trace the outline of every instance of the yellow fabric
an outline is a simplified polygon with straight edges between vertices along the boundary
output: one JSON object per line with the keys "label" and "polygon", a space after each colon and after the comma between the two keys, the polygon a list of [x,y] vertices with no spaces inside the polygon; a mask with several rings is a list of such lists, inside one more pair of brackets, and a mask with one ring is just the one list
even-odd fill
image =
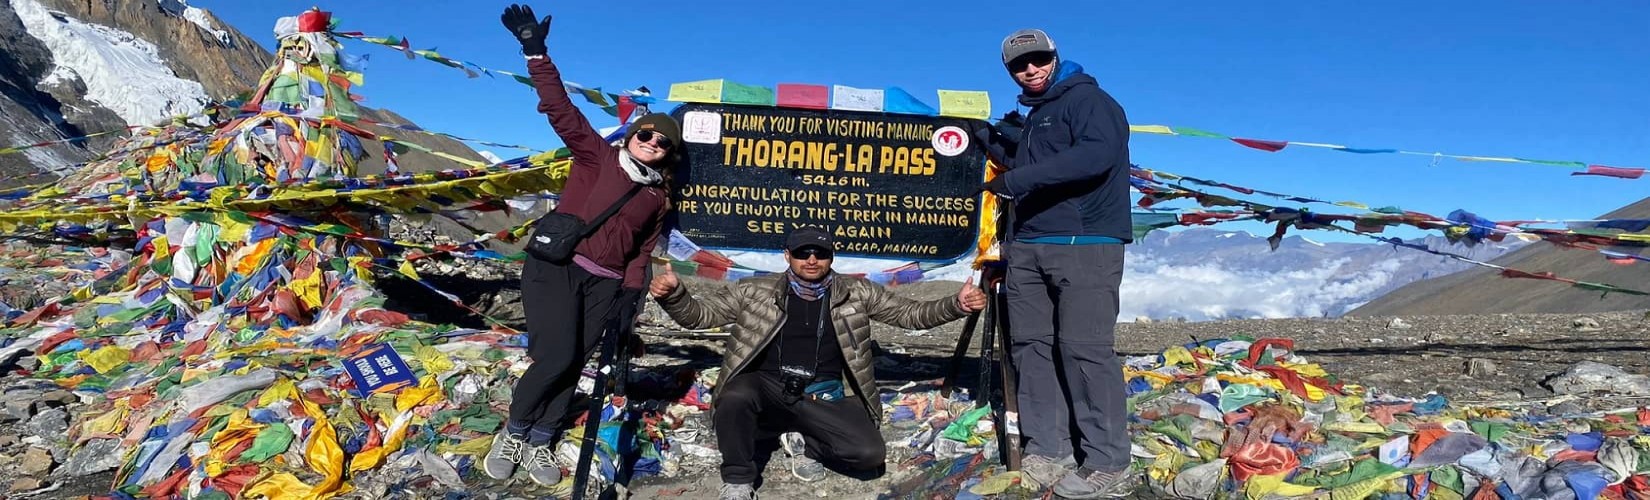
{"label": "yellow fabric", "polygon": [[76,356],[100,374],[104,374],[128,362],[130,358],[130,350],[114,345],[107,345],[94,351],[80,351]]}
{"label": "yellow fabric", "polygon": [[[998,243],[996,222],[999,216],[1000,207],[996,196],[982,195],[979,225],[979,234],[976,244],[976,257],[973,263],[973,268],[978,269],[991,262],[995,262],[1001,259],[1000,250]],[[985,174],[985,180],[989,181],[1004,172],[1005,168],[988,159]]]}
{"label": "yellow fabric", "polygon": [[127,417],[130,413],[129,402],[125,399],[118,399],[111,410],[95,418],[84,421],[81,425],[82,435],[118,435],[125,430]]}
{"label": "yellow fabric", "polygon": [[1176,135],[1170,127],[1161,125],[1130,125],[1129,130],[1130,128],[1131,133],[1144,133],[1168,135]]}
{"label": "yellow fabric", "polygon": [[420,361],[423,367],[428,373],[433,375],[447,372],[456,366],[452,360],[443,352],[431,346],[419,346],[415,352],[416,356]]}
{"label": "yellow fabric", "polygon": [[389,454],[397,452],[402,446],[410,423],[414,414],[409,411],[404,411],[393,421],[388,432],[388,436],[381,446],[359,452],[353,457],[350,467],[351,472],[358,472],[372,469],[381,465]]}
{"label": "yellow fabric", "polygon": [[305,307],[314,308],[322,306],[323,302],[321,297],[322,277],[323,272],[316,270],[303,277],[295,277],[289,284],[289,290],[295,293]]}
{"label": "yellow fabric", "polygon": [[944,116],[977,119],[984,120],[989,118],[991,109],[989,94],[983,91],[968,91],[938,90],[940,105],[939,115]]}
{"label": "yellow fabric", "polygon": [[723,85],[722,79],[688,82],[671,84],[667,100],[678,102],[690,102],[719,103],[721,100]]}
{"label": "yellow fabric", "polygon": [[1286,473],[1269,475],[1258,475],[1250,477],[1244,486],[1244,494],[1251,500],[1259,500],[1273,495],[1287,498],[1304,496],[1316,491],[1313,487],[1288,483],[1283,480]]}
{"label": "yellow fabric", "polygon": [[436,403],[443,400],[443,390],[433,374],[424,376],[418,387],[404,389],[397,394],[395,400],[395,407],[397,412],[405,412],[417,406]]}
{"label": "yellow fabric", "polygon": [[1324,425],[1324,429],[1334,431],[1384,435],[1388,433],[1385,427],[1375,422],[1357,421],[1355,422],[1334,422]]}

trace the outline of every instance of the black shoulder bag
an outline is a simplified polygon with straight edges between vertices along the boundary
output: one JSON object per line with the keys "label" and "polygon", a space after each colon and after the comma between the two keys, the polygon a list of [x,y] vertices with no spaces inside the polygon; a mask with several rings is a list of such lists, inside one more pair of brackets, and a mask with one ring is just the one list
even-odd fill
{"label": "black shoulder bag", "polygon": [[572,214],[554,211],[537,220],[525,247],[525,251],[534,257],[548,262],[563,263],[571,259],[578,244],[591,234],[620,209],[645,186],[636,184],[612,205],[588,224]]}

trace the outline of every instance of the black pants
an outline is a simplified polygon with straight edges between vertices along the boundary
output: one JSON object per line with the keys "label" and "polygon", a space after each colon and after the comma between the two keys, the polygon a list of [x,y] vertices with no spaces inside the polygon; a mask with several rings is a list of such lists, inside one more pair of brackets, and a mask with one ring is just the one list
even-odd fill
{"label": "black pants", "polygon": [[733,484],[751,484],[762,475],[754,462],[757,440],[793,431],[801,433],[805,438],[807,455],[815,460],[856,470],[873,470],[885,465],[886,448],[879,429],[859,397],[848,397],[832,402],[802,400],[788,404],[780,378],[768,372],[752,371],[735,376],[715,393],[714,429],[723,458],[720,471],[723,482]]}
{"label": "black pants", "polygon": [[584,365],[599,344],[610,312],[615,306],[622,281],[595,276],[574,264],[561,265],[528,258],[523,271],[522,298],[528,329],[528,354],[533,362],[514,387],[509,416],[513,423],[531,423],[533,441],[551,440],[567,413]]}

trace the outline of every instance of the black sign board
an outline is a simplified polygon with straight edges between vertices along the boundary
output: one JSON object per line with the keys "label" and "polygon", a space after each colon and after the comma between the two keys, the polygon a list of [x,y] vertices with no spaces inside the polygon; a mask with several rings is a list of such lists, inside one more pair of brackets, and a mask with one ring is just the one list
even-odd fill
{"label": "black sign board", "polygon": [[698,245],[713,249],[781,251],[786,234],[795,227],[814,225],[834,233],[840,255],[939,262],[958,258],[972,249],[978,235],[980,196],[972,193],[984,177],[985,155],[971,133],[984,122],[963,119],[850,111],[796,109],[716,104],[684,104],[671,113],[682,125],[688,162],[676,173],[676,209],[680,230]]}

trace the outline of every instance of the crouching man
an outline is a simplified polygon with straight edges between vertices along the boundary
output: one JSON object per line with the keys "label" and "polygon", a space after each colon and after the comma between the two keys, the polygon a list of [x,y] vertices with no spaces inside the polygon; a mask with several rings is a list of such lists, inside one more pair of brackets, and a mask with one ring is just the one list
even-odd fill
{"label": "crouching man", "polygon": [[832,273],[834,243],[828,232],[809,226],[791,231],[785,248],[788,272],[737,281],[727,294],[694,297],[670,271],[653,278],[649,292],[672,318],[684,327],[697,329],[736,324],[732,337],[728,341],[713,401],[713,426],[723,458],[720,471],[723,482],[720,499],[756,499],[754,485],[761,473],[754,461],[757,439],[779,435],[790,460],[792,473],[806,482],[825,477],[824,461],[848,470],[874,471],[884,466],[886,450],[879,428],[881,413],[870,345],[871,320],[907,329],[933,328],[984,308],[987,299],[970,281],[955,296],[922,302],[896,296],[880,285],[862,278]]}

